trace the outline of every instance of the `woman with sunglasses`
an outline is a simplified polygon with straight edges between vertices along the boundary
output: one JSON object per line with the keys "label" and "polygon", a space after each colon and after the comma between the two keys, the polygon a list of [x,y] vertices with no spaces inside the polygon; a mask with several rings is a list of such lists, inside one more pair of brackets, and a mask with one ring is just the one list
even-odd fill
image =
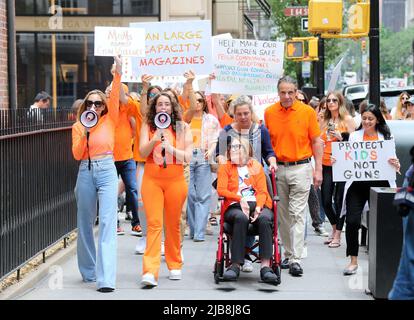
{"label": "woman with sunglasses", "polygon": [[[347,248],[346,249],[346,256],[350,256],[350,262],[343,272],[344,275],[351,275],[356,273],[358,268],[358,257],[359,245],[358,232],[361,225],[361,218],[363,210],[367,202],[369,203],[371,187],[395,187],[395,181],[382,181],[374,180],[372,181],[346,181],[343,199],[341,217],[345,217],[346,227],[345,231]],[[379,108],[370,103],[362,114],[362,122],[360,126],[356,131],[351,133],[349,137],[349,142],[391,140],[392,138],[390,130],[383,117]],[[400,163],[398,158],[392,157],[387,161],[398,173],[400,169]],[[332,158],[333,163],[337,160]]]}
{"label": "woman with sunglasses", "polygon": [[227,162],[219,165],[217,191],[219,196],[224,196],[224,217],[225,221],[232,226],[231,257],[231,266],[224,272],[223,277],[225,281],[236,281],[240,273],[240,265],[244,263],[245,259],[245,247],[249,223],[252,223],[254,227],[258,229],[259,237],[259,255],[261,263],[260,276],[263,282],[276,284],[278,279],[273,271],[270,267],[272,252],[272,230],[273,214],[271,210],[272,206],[272,200],[268,192],[264,170],[260,162],[253,158],[253,150],[252,146],[247,139],[241,137],[237,138],[232,138],[227,150]]}
{"label": "woman with sunglasses", "polygon": [[397,104],[391,111],[391,115],[393,120],[403,120],[405,117],[406,110],[405,106],[405,102],[409,100],[410,99],[410,95],[405,91],[399,95],[399,100],[398,98]]}
{"label": "woman with sunglasses", "polygon": [[[204,95],[199,91],[194,92],[191,84],[187,90],[189,97],[190,107],[184,115],[184,119],[188,124],[189,122],[193,137],[193,154],[190,166],[190,176],[189,189],[187,203],[187,215],[190,233],[190,238],[197,242],[201,242],[205,240],[205,236],[209,213],[212,190],[212,174],[210,164],[214,159],[216,146],[220,129],[220,125],[217,119],[208,113],[208,106]],[[187,78],[193,78],[191,72],[187,72],[183,75]]]}
{"label": "woman with sunglasses", "polygon": [[[326,101],[327,108],[324,115],[324,121],[321,128],[322,133],[321,138],[324,142],[324,149],[322,161],[322,165],[323,181],[321,187],[322,204],[326,215],[332,226],[332,233],[325,243],[331,248],[336,248],[340,246],[341,236],[343,221],[340,217],[344,185],[346,185],[342,182],[333,182],[333,178],[331,158],[332,152],[332,142],[347,140],[349,134],[355,130],[355,124],[353,118],[348,112],[345,105],[345,100],[343,96],[340,92],[329,92]],[[331,204],[334,197],[334,206]]]}
{"label": "woman with sunglasses", "polygon": [[[78,266],[84,282],[96,282],[99,292],[111,292],[115,289],[116,275],[116,254],[117,246],[116,237],[117,215],[117,201],[118,179],[113,157],[115,129],[118,121],[120,89],[120,81],[122,69],[120,57],[115,57],[116,71],[114,75],[111,97],[107,101],[105,94],[99,90],[94,90],[88,93],[79,109],[78,120],[72,127],[72,152],[76,160],[81,160],[75,190],[75,195],[77,203],[77,221],[78,233],[77,244]],[[94,110],[100,119],[95,127],[88,129],[81,124],[80,117],[85,110]],[[96,216],[98,199],[99,201],[99,226],[98,251],[96,254],[93,232],[93,226]]]}
{"label": "woman with sunglasses", "polygon": [[[142,157],[146,158],[141,192],[147,221],[147,238],[143,261],[143,274],[141,284],[147,286],[157,286],[161,257],[161,245],[164,215],[165,210],[165,257],[168,268],[170,270],[169,279],[174,280],[180,280],[182,264],[180,226],[181,211],[187,195],[187,185],[184,177],[183,162],[190,162],[192,153],[192,137],[190,128],[181,118],[180,105],[166,93],[162,92],[153,99],[150,105],[141,129],[139,151]],[[171,125],[165,129],[158,129],[156,122],[156,116],[161,112],[169,114],[171,118]]]}

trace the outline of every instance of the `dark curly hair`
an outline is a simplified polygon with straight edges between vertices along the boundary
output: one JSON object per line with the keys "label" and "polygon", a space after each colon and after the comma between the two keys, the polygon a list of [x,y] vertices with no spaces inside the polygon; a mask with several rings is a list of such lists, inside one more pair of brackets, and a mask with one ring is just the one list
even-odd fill
{"label": "dark curly hair", "polygon": [[[391,138],[391,133],[390,129],[385,120],[382,114],[380,109],[375,105],[368,102],[367,106],[361,115],[361,116],[366,112],[371,112],[376,118],[378,122],[375,127],[375,129],[383,135],[385,140],[390,140]],[[362,129],[362,122],[361,120],[361,124],[357,130],[358,130]]]}
{"label": "dark curly hair", "polygon": [[181,108],[179,104],[171,98],[169,94],[165,92],[161,92],[154,97],[149,107],[148,114],[147,112],[146,120],[151,130],[151,131],[155,131],[157,128],[154,121],[157,112],[156,111],[156,106],[158,99],[162,96],[167,97],[169,100],[171,104],[172,109],[171,118],[171,125],[175,133],[176,131],[177,133],[177,127],[181,130],[180,123],[182,120]]}

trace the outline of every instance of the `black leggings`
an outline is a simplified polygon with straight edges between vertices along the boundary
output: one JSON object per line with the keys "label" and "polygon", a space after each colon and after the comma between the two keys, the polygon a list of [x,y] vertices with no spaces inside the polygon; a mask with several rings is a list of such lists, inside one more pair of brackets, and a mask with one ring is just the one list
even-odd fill
{"label": "black leggings", "polygon": [[314,187],[314,185],[311,185],[308,201],[309,211],[311,216],[312,222],[312,227],[315,228],[319,227],[323,222],[320,216],[320,205],[317,192]]}
{"label": "black leggings", "polygon": [[[240,264],[244,263],[245,255],[245,246],[249,221],[247,217],[240,208],[232,206],[226,211],[224,217],[225,221],[233,226],[231,246],[231,262]],[[273,231],[272,227],[273,223],[273,212],[265,206],[259,216],[253,224],[254,228],[258,228],[259,238],[259,257],[263,259],[270,259],[272,255],[272,245]]]}
{"label": "black leggings", "polygon": [[[323,179],[321,187],[322,204],[326,215],[328,218],[331,225],[336,225],[336,230],[342,230],[344,223],[344,217],[340,219],[340,213],[341,215],[345,182],[333,182],[332,166],[322,166],[323,172]],[[332,204],[332,199],[334,199],[334,207]]]}
{"label": "black leggings", "polygon": [[358,256],[359,245],[358,238],[358,232],[361,225],[361,219],[364,206],[367,201],[369,202],[370,194],[370,187],[389,187],[388,181],[355,181],[349,188],[346,197],[346,228],[345,232],[347,245],[346,252],[346,256]]}

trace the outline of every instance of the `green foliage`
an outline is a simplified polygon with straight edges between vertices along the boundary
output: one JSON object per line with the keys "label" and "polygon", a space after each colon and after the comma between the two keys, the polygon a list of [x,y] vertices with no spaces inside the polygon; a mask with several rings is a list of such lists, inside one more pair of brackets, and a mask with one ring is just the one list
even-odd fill
{"label": "green foliage", "polygon": [[412,45],[414,38],[414,27],[411,27],[395,33],[382,27],[380,34],[380,70],[382,75],[386,78],[395,77],[402,78],[405,72],[410,75],[413,69],[413,58]]}

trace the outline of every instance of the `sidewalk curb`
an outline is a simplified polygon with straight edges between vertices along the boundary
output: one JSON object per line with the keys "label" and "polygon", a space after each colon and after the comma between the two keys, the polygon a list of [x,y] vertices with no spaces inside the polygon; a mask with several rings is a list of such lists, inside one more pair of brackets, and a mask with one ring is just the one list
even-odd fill
{"label": "sidewalk curb", "polygon": [[[48,258],[46,258],[46,262],[40,265],[17,283],[7,288],[2,292],[0,292],[0,300],[13,300],[17,298],[30,289],[34,288],[37,284],[49,275],[49,271],[51,266],[63,264],[71,258],[76,255],[77,241],[75,240],[65,248],[62,249]],[[94,237],[99,229],[98,227],[94,227]]]}

